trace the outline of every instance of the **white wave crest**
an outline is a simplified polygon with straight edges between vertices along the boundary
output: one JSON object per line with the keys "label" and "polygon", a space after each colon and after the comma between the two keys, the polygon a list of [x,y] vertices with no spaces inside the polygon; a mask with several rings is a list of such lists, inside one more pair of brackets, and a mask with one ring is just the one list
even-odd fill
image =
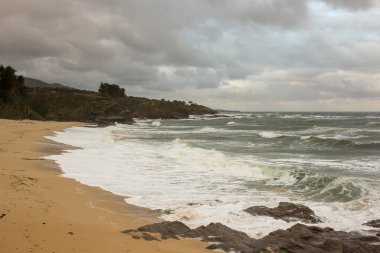
{"label": "white wave crest", "polygon": [[161,126],[161,122],[159,121],[153,121],[151,124],[152,126],[157,127]]}
{"label": "white wave crest", "polygon": [[257,133],[261,136],[261,137],[270,139],[273,138],[277,138],[285,135],[278,133],[270,131],[264,131],[262,132]]}

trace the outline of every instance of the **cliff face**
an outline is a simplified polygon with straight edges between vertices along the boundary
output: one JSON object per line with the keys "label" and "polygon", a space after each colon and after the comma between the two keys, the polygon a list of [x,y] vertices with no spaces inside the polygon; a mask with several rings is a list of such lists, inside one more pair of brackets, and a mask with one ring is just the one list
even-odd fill
{"label": "cliff face", "polygon": [[202,105],[198,105],[193,103],[189,104],[182,101],[172,101],[151,99],[136,97],[126,97],[128,98],[122,102],[130,110],[132,118],[138,118],[145,119],[143,118],[154,119],[178,119],[187,118],[191,115],[210,114],[214,114],[217,112]]}
{"label": "cliff face", "polygon": [[187,118],[192,114],[213,114],[217,112],[207,107],[191,103],[189,104],[182,101],[175,101],[157,100],[138,97],[126,97],[116,98],[104,97],[96,92],[68,89],[50,88],[29,88],[25,101],[34,118],[59,121],[76,121],[97,123],[104,125],[115,122],[133,124],[133,118],[148,119],[176,119]]}
{"label": "cliff face", "polygon": [[117,116],[119,120],[114,120],[123,123],[133,123],[133,121],[126,110],[115,101],[109,98],[102,97],[93,92],[83,92],[74,90],[52,89],[41,88],[39,89],[33,89],[29,91],[27,98],[27,103],[32,111],[36,112],[42,119],[58,121],[71,121],[92,122],[97,123],[98,121],[102,123],[108,118],[115,117]]}

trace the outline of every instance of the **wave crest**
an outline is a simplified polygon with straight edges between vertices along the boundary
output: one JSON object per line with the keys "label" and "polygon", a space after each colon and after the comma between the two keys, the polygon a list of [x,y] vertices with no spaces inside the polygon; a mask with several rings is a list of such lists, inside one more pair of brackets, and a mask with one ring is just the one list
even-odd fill
{"label": "wave crest", "polygon": [[296,193],[300,194],[313,201],[324,202],[348,202],[361,198],[368,191],[364,187],[353,182],[348,178],[339,178],[335,176],[332,176],[315,172],[311,172],[303,170],[296,170],[289,173],[284,174],[273,182],[271,182],[267,185],[274,185],[281,186]]}

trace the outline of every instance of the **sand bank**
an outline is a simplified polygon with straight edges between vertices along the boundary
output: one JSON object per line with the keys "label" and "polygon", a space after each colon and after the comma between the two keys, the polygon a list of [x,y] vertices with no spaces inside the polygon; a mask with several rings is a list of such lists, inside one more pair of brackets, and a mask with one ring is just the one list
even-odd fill
{"label": "sand bank", "polygon": [[112,253],[125,252],[211,252],[204,249],[205,245],[201,241],[191,240],[177,240],[155,241],[136,240],[120,232],[124,230],[136,228],[143,225],[157,221],[154,213],[150,210],[126,204],[123,198],[97,188],[83,185],[74,180],[60,177],[60,172],[53,161],[41,159],[45,155],[58,152],[69,147],[49,141],[43,137],[78,123],[68,123],[0,120],[0,249],[1,253],[23,252],[47,252],[51,253],[70,252]]}

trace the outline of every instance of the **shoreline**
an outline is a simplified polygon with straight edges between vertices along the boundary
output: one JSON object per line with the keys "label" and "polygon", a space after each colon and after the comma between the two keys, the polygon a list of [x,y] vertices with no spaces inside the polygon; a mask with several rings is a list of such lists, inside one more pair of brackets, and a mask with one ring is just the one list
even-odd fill
{"label": "shoreline", "polygon": [[43,137],[53,135],[55,131],[61,131],[66,128],[81,124],[73,122],[47,122],[26,120],[22,121],[6,120],[0,119],[0,157],[2,162],[0,166],[0,178],[2,206],[0,210],[0,223],[2,227],[0,234],[0,251],[9,253],[14,252],[141,252],[210,252],[205,249],[206,244],[197,240],[176,240],[154,241],[136,240],[120,232],[129,229],[134,229],[159,220],[152,210],[131,205],[124,201],[125,197],[116,195],[100,188],[84,185],[73,179],[62,177],[62,172],[59,167],[54,161],[41,158],[73,147],[51,141]]}
{"label": "shoreline", "polygon": [[51,166],[46,164],[48,170],[52,169],[57,171],[59,175],[58,176],[62,178],[70,179],[82,185],[96,189],[104,192],[108,195],[113,195],[111,196],[118,198],[122,205],[126,204],[125,205],[127,210],[128,215],[133,216],[137,216],[135,217],[140,218],[147,219],[143,222],[159,222],[164,221],[158,217],[157,213],[152,210],[148,208],[143,207],[131,204],[127,202],[128,196],[125,196],[117,194],[102,188],[98,186],[93,186],[87,185],[73,178],[65,177],[62,169],[54,160],[47,158],[51,155],[59,155],[63,153],[67,150],[79,149],[78,147],[72,146],[65,144],[57,142],[48,138],[50,136],[44,136],[43,142],[41,142],[41,151],[44,155],[41,159],[54,163]]}

